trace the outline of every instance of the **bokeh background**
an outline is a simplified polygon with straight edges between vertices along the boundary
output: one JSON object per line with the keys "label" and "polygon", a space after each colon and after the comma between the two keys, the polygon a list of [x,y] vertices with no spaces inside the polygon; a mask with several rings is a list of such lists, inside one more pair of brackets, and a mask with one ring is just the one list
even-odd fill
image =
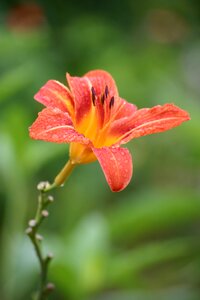
{"label": "bokeh background", "polygon": [[45,248],[52,251],[55,256],[50,268],[49,280],[55,283],[57,289],[50,299],[63,300],[193,300],[200,299],[200,76],[200,2],[196,0],[166,0],[134,1],[130,0],[72,1],[35,1],[1,0],[0,9],[0,300],[27,300],[37,287],[39,267],[31,245],[24,233],[28,220],[34,216],[37,203],[36,184],[42,180],[52,180],[68,159],[68,145],[59,145],[31,140],[28,135],[28,128],[43,106],[33,100],[33,96],[48,79],[57,79],[64,83],[66,71],[79,76],[92,69],[104,69],[110,72],[116,80],[121,96],[141,108],[169,102],[173,102],[191,113],[192,120],[168,132],[136,139],[129,143],[129,148],[133,155],[134,175],[128,188],[120,193],[111,193],[97,162],[77,168],[63,188],[53,192],[56,200],[50,209],[50,215],[41,232],[45,237]]}

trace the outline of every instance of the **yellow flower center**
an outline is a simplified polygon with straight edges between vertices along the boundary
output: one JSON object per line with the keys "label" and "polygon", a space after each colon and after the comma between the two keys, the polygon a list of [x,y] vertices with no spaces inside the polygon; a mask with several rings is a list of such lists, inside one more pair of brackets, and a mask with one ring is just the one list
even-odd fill
{"label": "yellow flower center", "polygon": [[[109,127],[112,120],[111,115],[111,110],[114,105],[114,101],[115,101],[114,97],[108,98],[108,88],[106,85],[105,89],[105,93],[97,96],[92,86],[91,91],[91,103],[93,103],[89,112],[81,121],[79,124],[75,124],[75,129],[86,137],[91,141],[95,148],[99,148],[107,146],[108,147],[112,145],[116,141],[116,137],[109,136]],[[70,156],[71,160],[75,163],[87,163],[96,160],[96,158],[92,151],[90,147],[76,143],[70,143]],[[110,99],[106,107],[104,103],[107,98]]]}

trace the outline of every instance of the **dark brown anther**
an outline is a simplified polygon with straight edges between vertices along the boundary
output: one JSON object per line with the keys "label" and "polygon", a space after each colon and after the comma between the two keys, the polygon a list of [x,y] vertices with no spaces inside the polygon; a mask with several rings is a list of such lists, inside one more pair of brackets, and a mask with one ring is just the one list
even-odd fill
{"label": "dark brown anther", "polygon": [[105,91],[105,97],[107,98],[109,93],[108,86],[106,84]]}
{"label": "dark brown anther", "polygon": [[91,88],[92,96],[92,101],[94,106],[95,106],[95,102],[96,94],[94,88],[94,87]]}
{"label": "dark brown anther", "polygon": [[113,95],[110,100],[109,107],[110,110],[113,105],[114,107],[114,102],[115,100]]}
{"label": "dark brown anther", "polygon": [[105,96],[104,93],[101,97],[101,101],[102,105],[104,104],[105,100]]}

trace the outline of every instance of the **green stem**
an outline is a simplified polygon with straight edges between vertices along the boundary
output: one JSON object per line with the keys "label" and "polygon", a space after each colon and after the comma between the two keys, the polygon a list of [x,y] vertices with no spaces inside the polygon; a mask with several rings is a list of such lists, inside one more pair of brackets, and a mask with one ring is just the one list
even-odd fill
{"label": "green stem", "polygon": [[34,219],[29,221],[29,226],[27,230],[27,233],[34,247],[40,266],[40,275],[41,273],[40,282],[40,287],[38,292],[36,295],[35,300],[42,300],[46,299],[47,295],[53,290],[53,285],[51,284],[47,284],[48,265],[52,258],[52,254],[43,255],[41,247],[41,242],[42,238],[38,233],[39,226],[41,225],[44,220],[48,215],[48,211],[45,208],[51,203],[53,199],[52,196],[47,196],[45,190],[47,183],[41,183],[37,186],[40,191],[40,193],[38,199],[38,205],[36,214]]}
{"label": "green stem", "polygon": [[38,234],[38,230],[40,226],[46,217],[48,217],[48,211],[46,210],[49,204],[51,204],[53,200],[53,196],[47,196],[47,192],[59,186],[64,183],[64,181],[68,178],[72,171],[75,165],[69,160],[62,170],[56,177],[54,181],[51,185],[47,182],[42,182],[38,184],[38,189],[40,193],[38,197],[38,205],[36,213],[35,218],[29,221],[29,226],[26,231],[32,243],[40,265],[40,286],[39,290],[34,299],[35,300],[45,300],[49,294],[53,291],[54,287],[53,283],[47,283],[48,267],[50,262],[53,257],[52,254],[43,255],[41,247],[41,243],[42,237]]}
{"label": "green stem", "polygon": [[58,186],[62,185],[70,175],[73,170],[75,166],[75,164],[70,161],[72,160],[69,160],[60,172],[55,178],[54,180],[54,184],[52,185]]}

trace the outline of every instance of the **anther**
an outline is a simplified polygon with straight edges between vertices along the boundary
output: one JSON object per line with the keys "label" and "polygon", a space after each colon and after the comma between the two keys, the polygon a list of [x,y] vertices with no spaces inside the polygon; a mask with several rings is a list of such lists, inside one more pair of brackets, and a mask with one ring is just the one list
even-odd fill
{"label": "anther", "polygon": [[109,107],[110,110],[113,105],[114,107],[114,102],[115,100],[113,95],[110,100]]}
{"label": "anther", "polygon": [[96,94],[94,88],[94,87],[91,88],[92,96],[92,101],[94,106],[95,106],[95,102]]}
{"label": "anther", "polygon": [[105,96],[107,99],[109,92],[109,90],[107,85],[106,84],[105,91]]}
{"label": "anther", "polygon": [[103,106],[105,100],[105,96],[104,93],[101,97],[101,102]]}

